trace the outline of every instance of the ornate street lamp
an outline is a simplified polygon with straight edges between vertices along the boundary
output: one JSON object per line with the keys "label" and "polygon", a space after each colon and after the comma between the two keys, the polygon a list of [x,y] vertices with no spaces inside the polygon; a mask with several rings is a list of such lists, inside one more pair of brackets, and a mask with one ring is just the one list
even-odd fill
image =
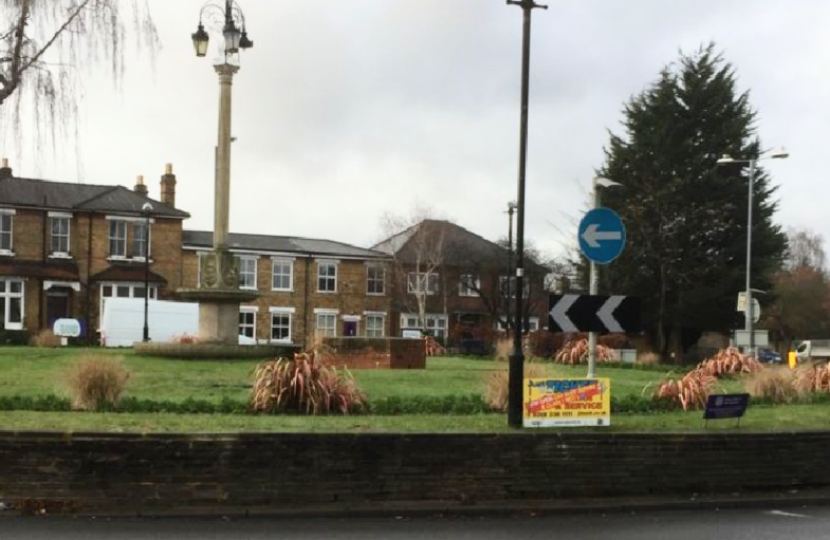
{"label": "ornate street lamp", "polygon": [[209,23],[221,25],[221,32],[224,42],[223,50],[227,61],[227,56],[238,53],[242,49],[247,49],[253,47],[253,42],[248,38],[244,15],[237,3],[232,0],[225,0],[224,4],[213,2],[208,2],[202,7],[197,31],[191,35],[197,57],[202,57],[206,56],[209,43],[209,35],[205,28],[203,21],[207,19]]}

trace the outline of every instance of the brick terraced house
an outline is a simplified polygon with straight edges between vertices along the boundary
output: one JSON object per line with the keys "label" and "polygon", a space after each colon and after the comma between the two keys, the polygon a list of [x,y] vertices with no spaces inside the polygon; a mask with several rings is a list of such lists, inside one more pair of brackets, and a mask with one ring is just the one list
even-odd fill
{"label": "brick terraced house", "polygon": [[[177,300],[176,290],[198,287],[199,256],[212,248],[212,232],[183,230],[183,222],[190,214],[175,207],[176,178],[169,164],[161,179],[160,200],[150,199],[142,177],[133,190],[122,187],[48,181],[14,177],[5,160],[0,171],[0,330],[25,330],[31,333],[50,327],[56,318],[79,318],[89,340],[94,341],[107,297],[144,297],[145,203],[153,205],[149,229],[149,298]],[[230,250],[239,256],[241,287],[261,293],[256,301],[240,306],[240,333],[262,342],[291,343],[308,347],[318,335],[387,337],[390,331],[389,258],[381,253],[327,240],[230,233]]]}
{"label": "brick terraced house", "polygon": [[[229,250],[239,257],[240,287],[260,293],[256,301],[240,305],[240,333],[263,343],[292,343],[307,348],[318,338],[329,336],[352,336],[385,337],[390,335],[390,312],[391,300],[387,275],[389,258],[381,253],[333,241],[301,238],[230,233]],[[183,275],[186,283],[199,284],[199,257],[212,247],[212,233],[205,231],[184,231],[183,248]]]}
{"label": "brick terraced house", "polygon": [[[447,344],[458,345],[461,340],[484,336],[506,326],[508,306],[515,313],[515,278],[508,279],[508,250],[456,224],[446,221],[428,219],[420,222],[372,247],[391,258],[391,282],[393,294],[392,310],[394,314],[391,331],[397,336],[405,328],[424,329]],[[527,330],[537,330],[547,326],[548,292],[545,287],[545,279],[551,270],[525,257],[523,327]]]}
{"label": "brick terraced house", "polygon": [[[144,245],[149,234],[150,298],[170,298],[175,288],[181,286],[181,257],[182,221],[190,215],[175,208],[175,178],[170,167],[162,178],[161,201],[149,198],[141,177],[134,191],[118,186],[56,182],[15,177],[4,159],[0,172],[0,330],[28,330],[34,332],[42,328],[50,328],[54,319],[70,317],[79,319],[88,338],[93,336],[99,321],[103,300],[108,297],[144,297]],[[149,202],[153,209],[148,232],[142,207]]]}

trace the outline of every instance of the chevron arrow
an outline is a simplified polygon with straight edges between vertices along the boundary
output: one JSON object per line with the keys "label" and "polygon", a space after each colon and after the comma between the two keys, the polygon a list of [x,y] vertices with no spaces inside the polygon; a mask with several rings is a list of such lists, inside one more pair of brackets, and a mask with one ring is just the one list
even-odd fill
{"label": "chevron arrow", "polygon": [[602,306],[597,313],[597,316],[610,332],[623,333],[624,329],[616,319],[613,314],[614,312],[626,298],[625,296],[611,296]]}
{"label": "chevron arrow", "polygon": [[563,332],[579,332],[578,328],[568,316],[567,313],[572,306],[580,297],[579,295],[564,295],[550,311],[550,315]]}

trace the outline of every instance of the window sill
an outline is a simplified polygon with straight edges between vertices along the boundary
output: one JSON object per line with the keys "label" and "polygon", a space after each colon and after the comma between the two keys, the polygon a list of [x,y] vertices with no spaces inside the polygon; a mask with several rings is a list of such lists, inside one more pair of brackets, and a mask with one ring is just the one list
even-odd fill
{"label": "window sill", "polygon": [[15,256],[15,253],[13,251],[9,250],[0,250],[0,256],[13,257]]}
{"label": "window sill", "polygon": [[23,326],[22,323],[7,323],[6,322],[5,327],[6,330],[21,331],[23,330]]}
{"label": "window sill", "polygon": [[[145,263],[145,257],[129,257],[115,256],[111,256],[106,259],[109,262],[123,262],[141,264]],[[153,264],[154,259],[150,258],[149,263]]]}
{"label": "window sill", "polygon": [[279,292],[288,293],[292,293],[295,291],[292,289],[276,289],[272,288],[271,291],[272,292]]}
{"label": "window sill", "polygon": [[319,291],[315,291],[319,294],[337,294],[337,291],[323,291],[317,290]]}
{"label": "window sill", "polygon": [[258,291],[258,288],[256,287],[251,287],[239,286],[240,290],[254,291]]}
{"label": "window sill", "polygon": [[53,259],[68,260],[72,260],[73,258],[71,254],[60,252],[56,252],[49,255],[48,258]]}
{"label": "window sill", "polygon": [[384,293],[366,293],[367,296],[376,297],[383,297],[387,295]]}

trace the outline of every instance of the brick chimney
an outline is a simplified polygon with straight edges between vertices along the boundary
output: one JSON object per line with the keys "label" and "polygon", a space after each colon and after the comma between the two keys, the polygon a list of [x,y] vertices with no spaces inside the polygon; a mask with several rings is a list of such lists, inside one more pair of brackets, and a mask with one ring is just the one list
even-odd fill
{"label": "brick chimney", "polygon": [[134,190],[137,194],[144,196],[148,196],[148,188],[144,183],[144,179],[143,175],[138,175],[136,183]]}
{"label": "brick chimney", "polygon": [[176,179],[172,169],[172,164],[166,164],[165,173],[161,178],[161,194],[160,201],[164,204],[172,208],[175,208],[175,193]]}
{"label": "brick chimney", "polygon": [[6,179],[8,178],[12,178],[12,170],[9,166],[8,158],[2,158],[2,167],[0,167],[0,180]]}

